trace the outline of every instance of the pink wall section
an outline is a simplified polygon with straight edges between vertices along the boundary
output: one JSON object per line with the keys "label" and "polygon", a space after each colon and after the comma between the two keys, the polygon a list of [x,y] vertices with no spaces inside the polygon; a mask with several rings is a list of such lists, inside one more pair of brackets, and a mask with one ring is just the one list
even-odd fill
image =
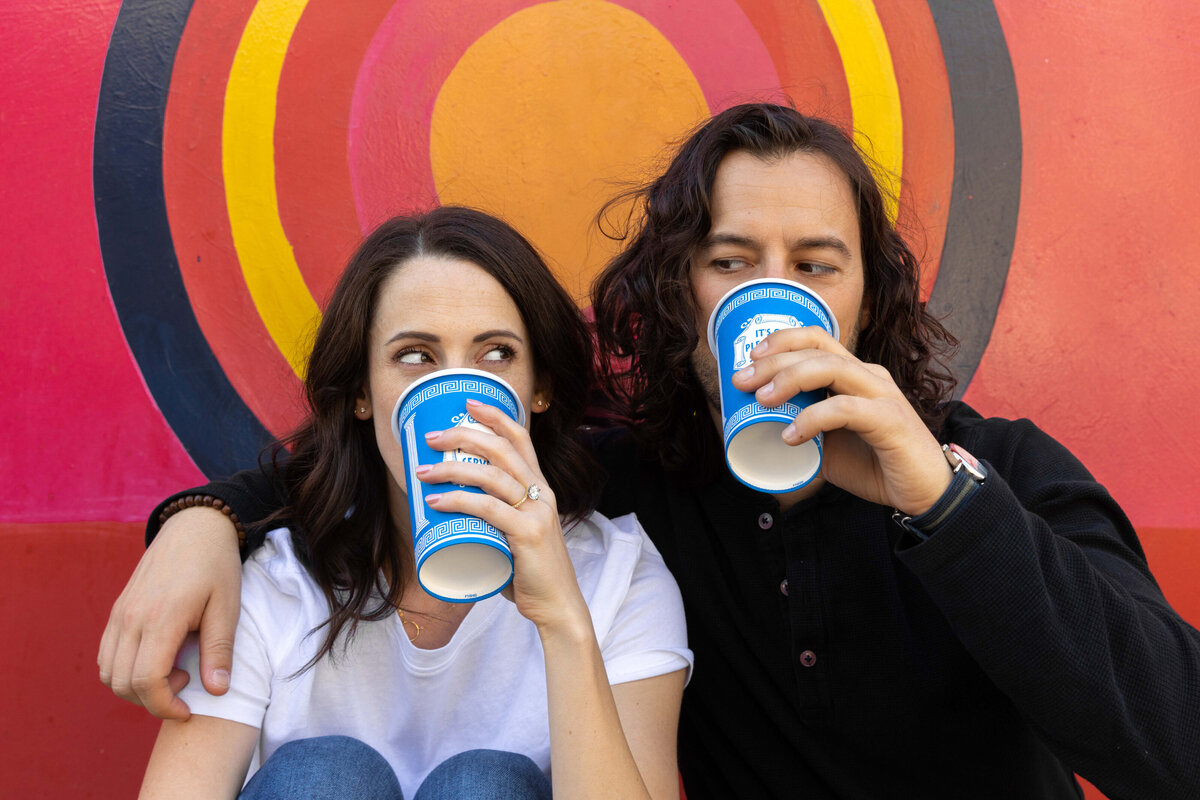
{"label": "pink wall section", "polygon": [[[107,611],[140,553],[141,522],[158,498],[204,479],[157,403],[121,327],[101,256],[93,178],[93,148],[101,81],[120,0],[0,0],[0,377],[0,579],[6,587],[0,621],[0,721],[0,796],[125,798],[135,791],[155,727],[144,714],[114,699],[95,679],[94,653]],[[1069,447],[1115,495],[1137,527],[1162,588],[1186,619],[1200,625],[1200,418],[1195,399],[1200,392],[1200,229],[1195,131],[1200,130],[1200,7],[1115,0],[1103,4],[994,0],[1015,77],[1020,114],[1020,204],[1011,262],[990,341],[964,398],[986,414],[1029,417]],[[255,0],[195,0],[172,87],[173,97],[197,98],[194,107],[170,109],[167,197],[176,244],[189,241],[210,260],[185,264],[202,326],[237,390],[276,427],[293,417],[294,379],[258,317],[221,314],[222,302],[254,312],[244,285],[205,283],[208,275],[240,276],[220,172],[221,82]],[[279,218],[297,239],[296,258],[344,251],[362,218],[386,209],[361,207],[362,185],[350,186],[354,168],[405,169],[431,191],[461,197],[463,183],[437,185],[430,149],[466,137],[467,149],[508,147],[483,119],[472,130],[437,129],[433,109],[440,83],[410,89],[423,114],[398,140],[380,141],[390,124],[385,109],[351,105],[388,92],[355,85],[361,66],[339,64],[340,86],[313,83],[338,43],[319,40],[335,0],[310,0],[285,57],[277,108],[287,120],[273,131],[280,171],[304,169],[298,142],[332,142],[347,149],[312,166],[343,182],[324,189],[292,172],[279,181]],[[741,99],[777,96],[781,86],[801,101],[849,122],[852,96],[818,2],[711,1],[689,18],[674,3],[587,3],[597,29],[646,38],[640,70],[659,71],[714,110]],[[932,16],[922,3],[876,0],[874,7],[893,46],[908,133],[936,140],[905,140],[907,195],[928,222],[939,254],[954,160],[952,110]],[[354,7],[362,26],[345,52],[370,53],[381,74],[406,62],[447,73],[498,21],[463,42],[437,32],[447,24],[445,4],[377,0]],[[518,85],[614,131],[631,119],[655,125],[653,96],[636,95],[616,123],[587,101],[613,88],[557,74]],[[505,31],[514,40],[556,42],[554,9],[513,1],[534,12]],[[431,8],[416,52],[384,51],[394,35],[385,22]],[[753,76],[732,74],[729,58],[702,63],[704,37],[719,27],[722,48],[750,47]],[[477,180],[524,197],[547,189],[515,170]],[[619,169],[621,152],[600,141],[578,156],[596,169]],[[530,235],[573,222],[548,193]],[[673,123],[629,142],[649,154],[682,131]],[[311,286],[326,285],[337,265],[299,263]],[[787,42],[803,42],[808,61],[788,52]],[[581,281],[595,263],[568,266]],[[690,108],[681,99],[671,112],[682,120]],[[564,175],[589,191],[586,176]],[[321,203],[343,204],[321,217]]]}

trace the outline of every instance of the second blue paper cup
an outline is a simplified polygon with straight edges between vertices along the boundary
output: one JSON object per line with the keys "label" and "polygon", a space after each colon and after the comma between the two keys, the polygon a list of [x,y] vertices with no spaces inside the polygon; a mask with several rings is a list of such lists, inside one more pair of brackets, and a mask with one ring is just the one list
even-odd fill
{"label": "second blue paper cup", "polygon": [[785,493],[807,485],[820,472],[823,443],[822,433],[798,446],[787,446],[781,439],[782,431],[803,409],[827,396],[825,389],[797,394],[779,407],[767,408],[758,403],[753,393],[742,392],[732,385],[732,375],[751,363],[750,351],[770,334],[780,329],[817,325],[837,339],[839,334],[838,324],[828,304],[812,289],[791,281],[764,279],[747,282],[732,289],[716,305],[708,322],[708,342],[718,365],[726,462],[732,474],[746,486],[769,493]]}
{"label": "second blue paper cup", "polygon": [[463,514],[442,512],[426,504],[425,495],[455,490],[482,493],[477,487],[447,483],[423,484],[415,475],[416,466],[451,460],[487,463],[482,457],[461,451],[437,452],[426,443],[425,433],[462,426],[487,430],[467,413],[468,398],[499,408],[520,424],[524,424],[524,411],[518,396],[507,382],[486,372],[464,368],[438,371],[416,381],[398,399],[391,417],[392,432],[403,451],[417,578],[424,591],[448,602],[475,602],[497,593],[509,583],[513,573],[511,551],[503,534],[484,520]]}

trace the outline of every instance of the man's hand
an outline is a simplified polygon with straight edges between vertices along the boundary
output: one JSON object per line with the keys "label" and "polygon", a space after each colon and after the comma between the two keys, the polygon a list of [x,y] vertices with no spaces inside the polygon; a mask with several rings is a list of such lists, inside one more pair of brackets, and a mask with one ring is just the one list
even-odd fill
{"label": "man's hand", "polygon": [[782,435],[785,443],[797,445],[825,431],[822,474],[826,480],[868,501],[896,508],[913,517],[931,508],[950,484],[952,473],[939,444],[883,366],[862,362],[823,330],[815,327],[783,329],[768,336],[751,354],[753,365],[734,376],[734,384],[743,391],[755,392],[759,402],[768,408],[780,405],[799,392],[828,388],[831,396],[804,409]]}
{"label": "man's hand", "polygon": [[206,691],[217,696],[228,690],[234,638],[240,609],[241,567],[236,530],[227,517],[213,508],[198,506],[182,510],[168,519],[142,558],[113,607],[100,644],[98,661],[100,680],[122,698],[141,705],[158,718],[184,720],[191,712],[177,694],[188,682],[187,673],[174,667],[175,657],[189,631],[200,631],[200,670]]}

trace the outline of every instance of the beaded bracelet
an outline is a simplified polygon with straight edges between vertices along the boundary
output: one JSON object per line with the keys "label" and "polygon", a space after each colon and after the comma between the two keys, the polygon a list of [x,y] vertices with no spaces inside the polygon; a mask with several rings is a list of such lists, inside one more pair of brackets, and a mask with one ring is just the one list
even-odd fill
{"label": "beaded bracelet", "polygon": [[198,506],[208,506],[220,511],[233,523],[236,530],[240,552],[246,549],[246,532],[236,513],[220,499],[209,495],[189,495],[177,499],[165,506],[158,518],[160,526],[169,518],[183,509]]}

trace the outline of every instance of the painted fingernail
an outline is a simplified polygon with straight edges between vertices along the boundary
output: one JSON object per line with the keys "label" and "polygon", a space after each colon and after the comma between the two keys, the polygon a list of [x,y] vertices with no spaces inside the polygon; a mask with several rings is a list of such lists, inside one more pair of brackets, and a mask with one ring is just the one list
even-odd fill
{"label": "painted fingernail", "polygon": [[442,498],[442,494],[430,494],[425,496],[425,502],[431,506],[436,507]]}
{"label": "painted fingernail", "polygon": [[427,441],[432,441],[437,439],[442,435],[442,431],[432,431],[425,434],[424,436]]}
{"label": "painted fingernail", "polygon": [[415,468],[414,473],[418,476],[422,476],[428,473],[432,469],[432,465],[420,465]]}

